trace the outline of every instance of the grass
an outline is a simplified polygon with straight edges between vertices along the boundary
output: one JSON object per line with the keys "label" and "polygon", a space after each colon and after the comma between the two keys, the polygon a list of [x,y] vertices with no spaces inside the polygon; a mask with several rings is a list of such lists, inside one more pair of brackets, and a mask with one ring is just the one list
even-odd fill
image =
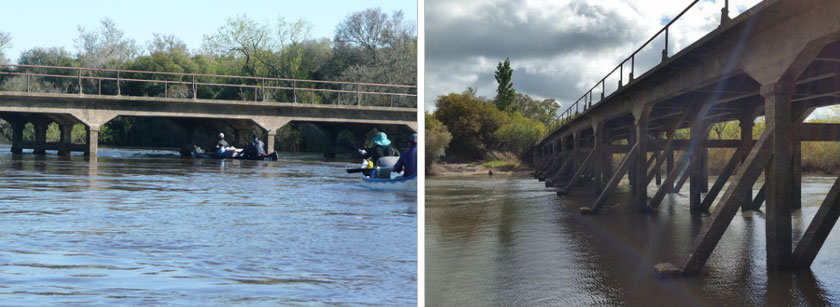
{"label": "grass", "polygon": [[482,163],[482,166],[492,169],[505,170],[509,170],[517,168],[521,165],[521,161],[501,160],[492,160],[494,161],[489,161]]}

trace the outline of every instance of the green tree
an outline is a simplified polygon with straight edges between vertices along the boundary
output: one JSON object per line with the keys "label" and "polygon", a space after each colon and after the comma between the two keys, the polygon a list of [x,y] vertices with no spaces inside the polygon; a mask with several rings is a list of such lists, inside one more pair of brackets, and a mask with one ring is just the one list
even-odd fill
{"label": "green tree", "polygon": [[496,107],[500,110],[510,112],[516,111],[516,108],[513,104],[515,96],[515,92],[511,78],[513,70],[510,66],[509,57],[503,62],[499,62],[495,74],[495,78],[498,84],[497,93],[495,100]]}
{"label": "green tree", "polygon": [[426,168],[429,171],[432,164],[438,161],[439,158],[444,155],[447,148],[452,138],[452,134],[448,130],[446,126],[441,122],[434,118],[433,114],[425,113],[425,138],[424,142],[425,146]]}
{"label": "green tree", "polygon": [[497,149],[497,144],[494,134],[508,119],[507,114],[499,110],[484,98],[475,96],[475,91],[471,88],[460,94],[453,93],[443,96],[439,96],[436,102],[437,109],[434,114],[435,118],[448,128],[452,136],[451,142],[447,151],[448,155],[467,160],[483,159],[489,150]]}
{"label": "green tree", "polygon": [[506,123],[494,133],[494,137],[498,140],[501,149],[519,155],[523,153],[531,146],[537,142],[545,135],[546,127],[541,122],[528,119],[518,112],[514,112]]}

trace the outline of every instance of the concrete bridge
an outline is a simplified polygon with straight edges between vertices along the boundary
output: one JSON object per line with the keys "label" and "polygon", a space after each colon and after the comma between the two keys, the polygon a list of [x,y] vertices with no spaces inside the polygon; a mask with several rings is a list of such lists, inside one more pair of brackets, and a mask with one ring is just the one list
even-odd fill
{"label": "concrete bridge", "polygon": [[[690,211],[698,215],[713,208],[691,248],[681,260],[657,265],[656,272],[662,276],[684,276],[698,274],[739,209],[757,209],[764,204],[766,220],[767,263],[769,269],[809,268],[840,214],[840,177],[834,184],[804,235],[794,247],[791,226],[791,212],[800,207],[801,163],[801,141],[840,141],[840,125],[802,123],[818,107],[840,104],[840,12],[840,0],[765,0],[733,19],[728,18],[728,6],[722,9],[719,27],[676,54],[669,53],[668,37],[670,26],[699,1],[694,2],[659,32],[588,91],[562,114],[563,125],[537,145],[534,151],[535,175],[560,195],[582,193],[574,187],[584,180],[592,180],[597,198],[591,205],[581,208],[583,214],[598,214],[615,194],[616,186],[625,175],[629,177],[632,210],[641,213],[657,212],[666,194],[678,192],[685,182],[689,182]],[[732,148],[736,151],[711,187],[707,170],[707,148]],[[738,120],[742,138],[734,140],[708,140],[711,124]],[[636,70],[637,58],[649,48],[661,48],[661,62],[646,72]],[[757,117],[763,115],[766,124],[763,134],[756,140],[751,136]],[[765,176],[764,186],[753,196],[753,187],[762,172]],[[689,138],[677,139],[674,131],[686,128],[690,130]],[[623,156],[616,166],[612,157]],[[617,90],[610,92],[605,89],[614,84]]]}
{"label": "concrete bridge", "polygon": [[[278,129],[291,122],[314,123],[330,134],[334,145],[339,131],[346,129],[358,136],[373,128],[389,131],[417,129],[416,86],[251,77],[120,70],[9,64],[0,66],[0,82],[15,80],[18,87],[11,91],[0,91],[0,117],[10,123],[13,129],[12,152],[19,153],[25,148],[33,148],[35,153],[43,153],[47,150],[58,150],[59,154],[68,154],[72,151],[80,151],[93,156],[97,155],[98,134],[102,125],[118,116],[152,117],[169,118],[187,131],[183,144],[193,144],[192,133],[198,125],[212,131],[233,128],[232,142],[241,145],[248,141],[247,136],[255,131],[264,136],[269,152],[274,146],[274,137]],[[70,135],[74,124],[83,124],[86,128],[86,144],[72,144]],[[58,143],[46,143],[46,129],[51,122],[60,126],[60,139]],[[23,142],[23,130],[26,123],[33,123],[35,130],[35,142]],[[46,80],[62,85],[50,87],[38,84]]]}

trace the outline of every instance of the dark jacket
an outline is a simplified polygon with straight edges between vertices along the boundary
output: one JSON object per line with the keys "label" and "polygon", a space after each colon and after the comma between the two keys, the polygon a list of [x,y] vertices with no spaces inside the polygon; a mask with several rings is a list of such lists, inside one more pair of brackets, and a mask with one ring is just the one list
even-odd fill
{"label": "dark jacket", "polygon": [[375,163],[380,157],[387,156],[398,156],[401,154],[390,145],[384,146],[379,145],[375,145],[365,151],[367,152],[361,158],[371,158],[371,161]]}
{"label": "dark jacket", "polygon": [[403,171],[403,177],[413,176],[417,174],[417,147],[418,146],[414,145],[404,152],[403,152],[393,169],[394,172],[399,172]]}

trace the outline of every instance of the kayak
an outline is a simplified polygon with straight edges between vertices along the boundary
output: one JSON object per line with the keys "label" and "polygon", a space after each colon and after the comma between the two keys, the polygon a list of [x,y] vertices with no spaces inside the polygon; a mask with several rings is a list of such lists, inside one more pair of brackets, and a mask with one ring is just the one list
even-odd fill
{"label": "kayak", "polygon": [[416,175],[408,177],[398,177],[390,179],[375,179],[369,178],[362,174],[361,177],[363,186],[375,190],[387,191],[410,192],[417,193],[417,177]]}

